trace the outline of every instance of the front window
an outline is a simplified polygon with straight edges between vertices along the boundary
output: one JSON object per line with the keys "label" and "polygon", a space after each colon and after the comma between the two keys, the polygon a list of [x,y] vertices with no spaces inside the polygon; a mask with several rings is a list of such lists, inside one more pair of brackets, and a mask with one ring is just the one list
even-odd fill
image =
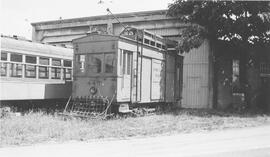
{"label": "front window", "polygon": [[105,54],[105,73],[113,73],[115,58],[114,60],[114,55],[112,54]]}
{"label": "front window", "polygon": [[80,72],[84,72],[85,70],[85,55],[76,55],[76,58],[75,59],[78,66],[80,70]]}
{"label": "front window", "polygon": [[102,69],[102,62],[103,54],[89,54],[88,57],[88,66],[87,64],[89,72],[90,73],[101,73]]}

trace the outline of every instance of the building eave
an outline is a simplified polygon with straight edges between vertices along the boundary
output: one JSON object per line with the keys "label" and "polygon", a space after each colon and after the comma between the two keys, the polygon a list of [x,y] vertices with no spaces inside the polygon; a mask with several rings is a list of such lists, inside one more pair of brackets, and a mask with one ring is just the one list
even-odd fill
{"label": "building eave", "polygon": [[[97,16],[91,16],[87,17],[73,18],[69,19],[53,20],[49,21],[37,22],[31,23],[32,26],[43,25],[57,24],[72,23],[87,21],[91,21],[104,20],[114,19],[115,18],[111,15],[99,15]],[[120,18],[125,18],[145,16],[154,15],[166,15],[167,11],[168,10],[154,10],[152,11],[148,11],[136,12],[124,13],[114,14],[115,17]]]}

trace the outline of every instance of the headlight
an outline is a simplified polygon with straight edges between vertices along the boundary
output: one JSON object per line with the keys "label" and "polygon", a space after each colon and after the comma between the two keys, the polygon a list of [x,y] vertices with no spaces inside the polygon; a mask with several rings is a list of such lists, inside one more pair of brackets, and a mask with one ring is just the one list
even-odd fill
{"label": "headlight", "polygon": [[97,89],[95,87],[91,87],[90,89],[90,93],[93,95],[97,93]]}

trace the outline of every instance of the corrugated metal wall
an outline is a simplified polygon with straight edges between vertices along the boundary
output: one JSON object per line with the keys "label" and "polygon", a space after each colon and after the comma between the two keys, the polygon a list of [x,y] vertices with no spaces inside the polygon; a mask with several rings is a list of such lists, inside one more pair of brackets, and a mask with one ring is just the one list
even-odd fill
{"label": "corrugated metal wall", "polygon": [[205,41],[202,46],[197,49],[194,49],[188,53],[184,54],[183,76],[183,94],[182,107],[187,108],[210,108],[209,103],[209,79],[210,81],[209,74],[209,45],[208,41]]}

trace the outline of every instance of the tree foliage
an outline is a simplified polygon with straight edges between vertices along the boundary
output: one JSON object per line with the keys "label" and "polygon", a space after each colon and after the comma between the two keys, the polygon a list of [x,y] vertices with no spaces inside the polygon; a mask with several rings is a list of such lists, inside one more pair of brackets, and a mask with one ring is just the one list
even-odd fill
{"label": "tree foliage", "polygon": [[199,47],[201,44],[204,38],[215,40],[220,40],[231,43],[238,44],[270,44],[270,1],[198,1],[194,0],[190,1],[182,0],[177,0],[170,4],[169,5],[168,15],[174,17],[178,18],[181,22],[185,22],[191,24],[183,30],[181,43],[179,44],[179,48],[181,52],[188,52],[190,49]]}

